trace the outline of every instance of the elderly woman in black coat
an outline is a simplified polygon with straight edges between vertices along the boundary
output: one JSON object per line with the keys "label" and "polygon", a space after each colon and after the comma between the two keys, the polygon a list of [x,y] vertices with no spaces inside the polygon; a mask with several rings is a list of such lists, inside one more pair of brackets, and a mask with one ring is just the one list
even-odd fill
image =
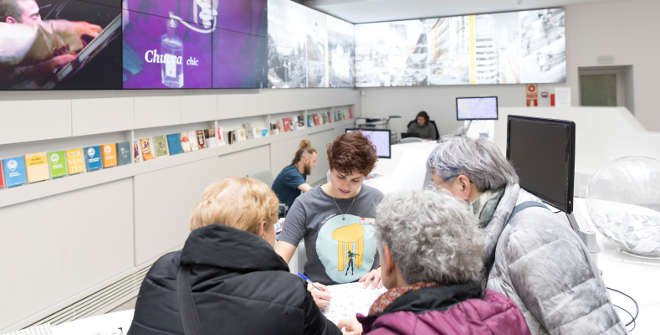
{"label": "elderly woman in black coat", "polygon": [[288,265],[272,250],[275,239],[274,223],[277,219],[279,201],[267,185],[254,179],[233,177],[225,179],[206,188],[201,201],[194,210],[190,225],[192,230],[182,250],[166,254],[156,261],[142,283],[132,324],[129,330],[130,335],[167,334],[205,335],[210,334],[340,334],[339,329],[322,315],[302,280],[289,272]]}

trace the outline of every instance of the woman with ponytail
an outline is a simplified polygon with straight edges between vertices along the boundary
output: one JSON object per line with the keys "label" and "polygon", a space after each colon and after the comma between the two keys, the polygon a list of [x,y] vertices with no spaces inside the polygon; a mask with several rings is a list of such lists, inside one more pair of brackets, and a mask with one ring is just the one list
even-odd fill
{"label": "woman with ponytail", "polygon": [[312,169],[315,167],[317,159],[317,151],[312,147],[311,142],[307,139],[303,139],[300,143],[298,150],[296,152],[291,164],[285,167],[278,175],[272,184],[272,188],[281,203],[285,204],[287,208],[291,206],[296,198],[303,192],[308,192],[312,187],[306,181],[307,176],[310,175]]}

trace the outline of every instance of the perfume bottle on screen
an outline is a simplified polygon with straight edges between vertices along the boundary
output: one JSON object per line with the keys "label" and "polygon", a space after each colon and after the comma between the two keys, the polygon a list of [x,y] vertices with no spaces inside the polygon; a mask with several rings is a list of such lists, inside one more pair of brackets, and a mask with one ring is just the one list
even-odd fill
{"label": "perfume bottle on screen", "polygon": [[167,25],[167,32],[161,38],[161,55],[163,55],[163,60],[161,68],[161,81],[164,86],[172,88],[180,88],[184,86],[183,59],[183,41],[176,35],[177,22],[173,19],[169,19]]}

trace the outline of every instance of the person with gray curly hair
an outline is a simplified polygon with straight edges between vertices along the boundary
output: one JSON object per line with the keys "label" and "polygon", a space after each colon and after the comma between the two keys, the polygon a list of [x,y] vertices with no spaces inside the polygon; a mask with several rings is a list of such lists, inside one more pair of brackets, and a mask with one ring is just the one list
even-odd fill
{"label": "person with gray curly hair", "polygon": [[367,316],[357,315],[358,320],[339,321],[338,327],[343,328],[345,334],[373,333],[402,334],[529,334],[524,317],[513,301],[500,294],[490,290],[483,290],[481,284],[483,265],[482,259],[483,243],[483,233],[476,225],[476,219],[463,203],[456,200],[448,193],[426,190],[387,195],[378,207],[375,227],[380,246],[382,284],[389,289],[375,301]]}
{"label": "person with gray curly hair", "polygon": [[519,187],[516,171],[493,142],[482,139],[475,140],[465,137],[449,137],[441,140],[427,160],[427,172],[436,187],[449,191],[458,199],[468,204],[478,219],[478,225],[485,233],[485,246],[483,254],[487,287],[504,294],[515,301],[522,311],[532,334],[625,334],[626,332],[613,308],[602,280],[587,249],[578,236],[565,221],[547,209],[540,200]]}

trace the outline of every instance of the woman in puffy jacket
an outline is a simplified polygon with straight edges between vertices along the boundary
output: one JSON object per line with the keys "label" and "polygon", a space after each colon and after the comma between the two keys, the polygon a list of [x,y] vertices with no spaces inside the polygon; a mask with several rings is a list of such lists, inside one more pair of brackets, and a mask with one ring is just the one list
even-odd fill
{"label": "woman in puffy jacket", "polygon": [[479,221],[479,226],[486,234],[484,258],[489,269],[487,287],[512,299],[521,309],[532,334],[595,334],[622,334],[626,333],[610,301],[599,273],[586,247],[567,222],[543,206],[539,199],[522,189],[518,183],[518,176],[514,169],[494,143],[483,139],[475,140],[462,136],[443,139],[430,155],[427,162],[427,169],[435,185],[450,192],[458,199],[468,204]]}
{"label": "woman in puffy jacket", "polygon": [[339,329],[322,315],[302,280],[289,272],[288,265],[272,250],[275,239],[274,223],[277,219],[279,203],[275,195],[266,184],[253,179],[233,177],[208,186],[194,211],[190,224],[192,230],[182,250],[166,254],[156,261],[142,283],[129,335],[183,335],[238,334],[340,334]]}
{"label": "woman in puffy jacket", "polygon": [[380,244],[382,284],[389,289],[374,302],[367,316],[358,315],[357,320],[342,320],[338,325],[347,334],[447,334],[489,334],[528,335],[529,331],[522,314],[513,302],[501,294],[482,288],[483,269],[482,254],[484,242],[482,232],[478,229],[475,218],[464,205],[447,193],[428,190],[387,195],[379,206],[375,225]]}

